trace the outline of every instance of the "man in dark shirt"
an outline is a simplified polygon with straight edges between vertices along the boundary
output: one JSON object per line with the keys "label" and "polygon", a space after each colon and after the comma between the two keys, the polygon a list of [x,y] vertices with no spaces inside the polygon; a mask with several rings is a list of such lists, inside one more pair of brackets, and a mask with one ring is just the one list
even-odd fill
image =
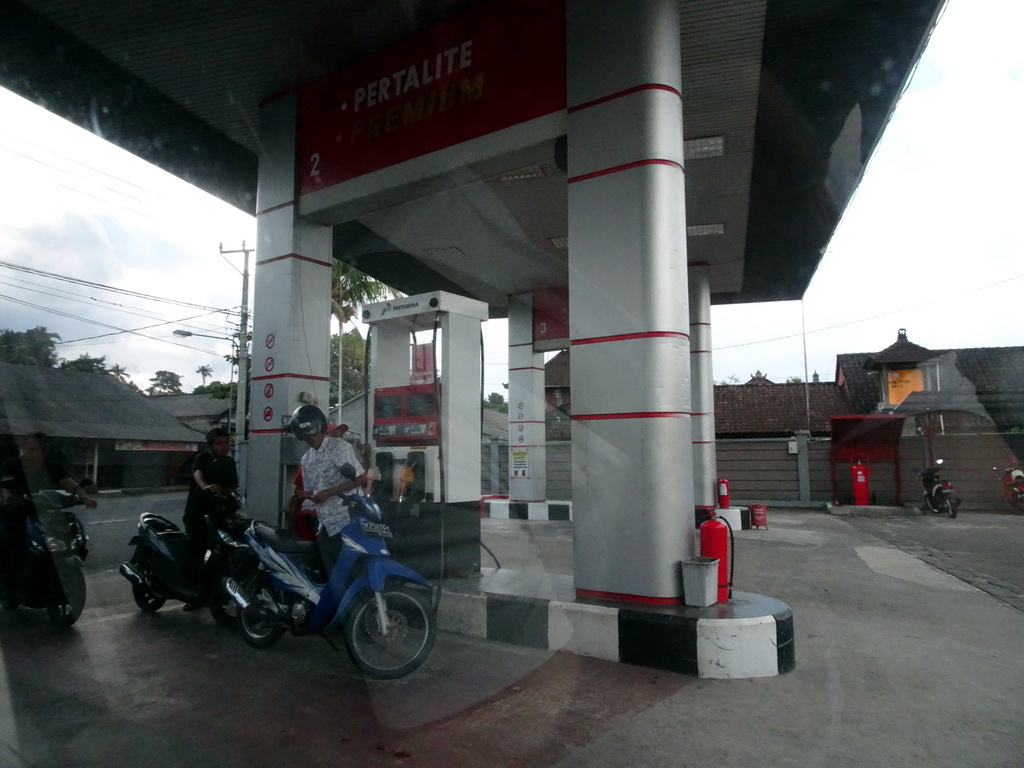
{"label": "man in dark shirt", "polygon": [[71,477],[62,465],[47,458],[47,436],[42,433],[34,433],[21,439],[19,457],[6,460],[0,468],[0,582],[0,596],[5,607],[16,607],[13,597],[24,554],[26,522],[30,507],[23,499],[27,494],[44,490],[58,489],[76,494],[87,508],[94,509],[98,505]]}
{"label": "man in dark shirt", "polygon": [[[191,482],[183,519],[189,539],[189,550],[190,566],[196,579],[200,575],[207,550],[208,532],[205,516],[217,514],[218,509],[216,496],[223,491],[234,491],[238,486],[237,468],[230,454],[230,434],[227,430],[217,427],[206,433],[207,449],[198,454],[193,461]],[[188,604],[185,609],[193,609],[199,606]]]}

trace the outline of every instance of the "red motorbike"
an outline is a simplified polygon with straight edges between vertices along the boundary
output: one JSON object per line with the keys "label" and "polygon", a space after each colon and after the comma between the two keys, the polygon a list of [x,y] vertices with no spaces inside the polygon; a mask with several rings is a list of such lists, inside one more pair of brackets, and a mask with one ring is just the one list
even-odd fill
{"label": "red motorbike", "polygon": [[[1010,466],[1002,470],[1002,483],[1004,495],[1011,508],[1018,512],[1024,512],[1024,471],[1019,466],[1017,461],[1014,457],[1010,462]],[[995,466],[994,471],[1000,471]]]}

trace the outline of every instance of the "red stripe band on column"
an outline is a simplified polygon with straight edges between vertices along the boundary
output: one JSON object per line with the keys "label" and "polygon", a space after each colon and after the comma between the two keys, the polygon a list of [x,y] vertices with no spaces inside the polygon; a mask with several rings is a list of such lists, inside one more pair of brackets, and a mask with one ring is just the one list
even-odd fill
{"label": "red stripe band on column", "polygon": [[568,183],[574,183],[645,166],[660,165],[671,166],[677,168],[682,172],[684,172],[682,164],[672,160],[654,158],[656,159],[650,159],[637,161],[569,178]]}
{"label": "red stripe band on column", "polygon": [[656,331],[644,332],[616,335],[575,339],[570,342],[572,346],[580,345],[631,340],[651,338],[672,338],[689,339],[689,334],[678,332]]}
{"label": "red stripe band on column", "polygon": [[513,344],[508,344],[509,348],[518,347],[532,347],[534,342],[530,342],[519,343]]}
{"label": "red stripe band on column", "polygon": [[330,268],[332,264],[321,260],[292,253],[270,258],[262,261],[257,261],[256,266],[262,266],[276,261],[280,261],[288,259],[293,259],[312,263]]}
{"label": "red stripe band on column", "polygon": [[575,589],[577,597],[593,599],[622,601],[640,603],[645,603],[655,605],[673,605],[682,603],[682,598],[642,596],[594,590]]}
{"label": "red stripe band on column", "polygon": [[251,429],[250,427],[249,434],[252,435],[264,435],[269,434],[280,435],[286,432],[286,428],[266,429]]}
{"label": "red stripe band on column", "polygon": [[621,98],[639,92],[650,90],[660,90],[669,92],[675,95],[681,99],[681,93],[673,87],[667,85],[655,83],[639,85],[585,102],[568,108],[568,112],[572,113],[587,109],[594,106]]}
{"label": "red stripe band on column", "polygon": [[512,367],[507,370],[511,371],[521,371],[526,370],[543,371],[544,369],[543,367],[535,366],[525,366],[521,367]]}
{"label": "red stripe band on column", "polygon": [[544,424],[545,422],[541,420],[532,420],[512,421],[510,419],[509,425],[520,424]]}
{"label": "red stripe band on column", "polygon": [[570,419],[578,421],[623,419],[660,418],[671,418],[683,416],[689,417],[690,413],[679,411],[669,411],[665,412],[642,412],[622,413],[592,414],[572,415]]}
{"label": "red stripe band on column", "polygon": [[710,445],[714,444],[715,441],[692,441],[693,446],[694,445],[703,445],[707,444]]}
{"label": "red stripe band on column", "polygon": [[324,377],[291,373],[285,373],[281,374],[277,374],[258,376],[252,376],[253,381],[260,381],[276,379],[283,379],[287,378],[317,381],[330,381],[329,377]]}

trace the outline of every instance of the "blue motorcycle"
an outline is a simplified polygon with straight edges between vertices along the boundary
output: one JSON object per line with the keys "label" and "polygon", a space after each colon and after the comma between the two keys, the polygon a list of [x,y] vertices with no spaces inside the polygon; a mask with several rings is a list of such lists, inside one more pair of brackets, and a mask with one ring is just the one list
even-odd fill
{"label": "blue motorcycle", "polygon": [[[326,637],[340,626],[343,630],[347,652],[360,671],[377,679],[395,679],[411,673],[427,659],[436,639],[436,595],[430,582],[417,572],[393,560],[387,543],[393,532],[382,520],[378,503],[357,491],[344,497],[352,521],[341,530],[342,551],[329,578],[324,571],[315,542],[300,539],[292,533],[253,521],[244,536],[255,557],[224,581],[226,590],[240,606],[240,626],[246,643],[257,648],[268,648],[290,630],[294,635],[319,634]],[[348,480],[357,476],[352,465],[345,465],[341,472]]]}

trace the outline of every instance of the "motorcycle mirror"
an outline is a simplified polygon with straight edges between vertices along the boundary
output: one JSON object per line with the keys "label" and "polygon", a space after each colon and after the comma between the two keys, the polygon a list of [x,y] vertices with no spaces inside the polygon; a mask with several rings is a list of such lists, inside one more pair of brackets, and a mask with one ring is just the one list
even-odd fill
{"label": "motorcycle mirror", "polygon": [[354,480],[357,475],[355,468],[349,463],[345,463],[340,469],[342,476],[347,480]]}

